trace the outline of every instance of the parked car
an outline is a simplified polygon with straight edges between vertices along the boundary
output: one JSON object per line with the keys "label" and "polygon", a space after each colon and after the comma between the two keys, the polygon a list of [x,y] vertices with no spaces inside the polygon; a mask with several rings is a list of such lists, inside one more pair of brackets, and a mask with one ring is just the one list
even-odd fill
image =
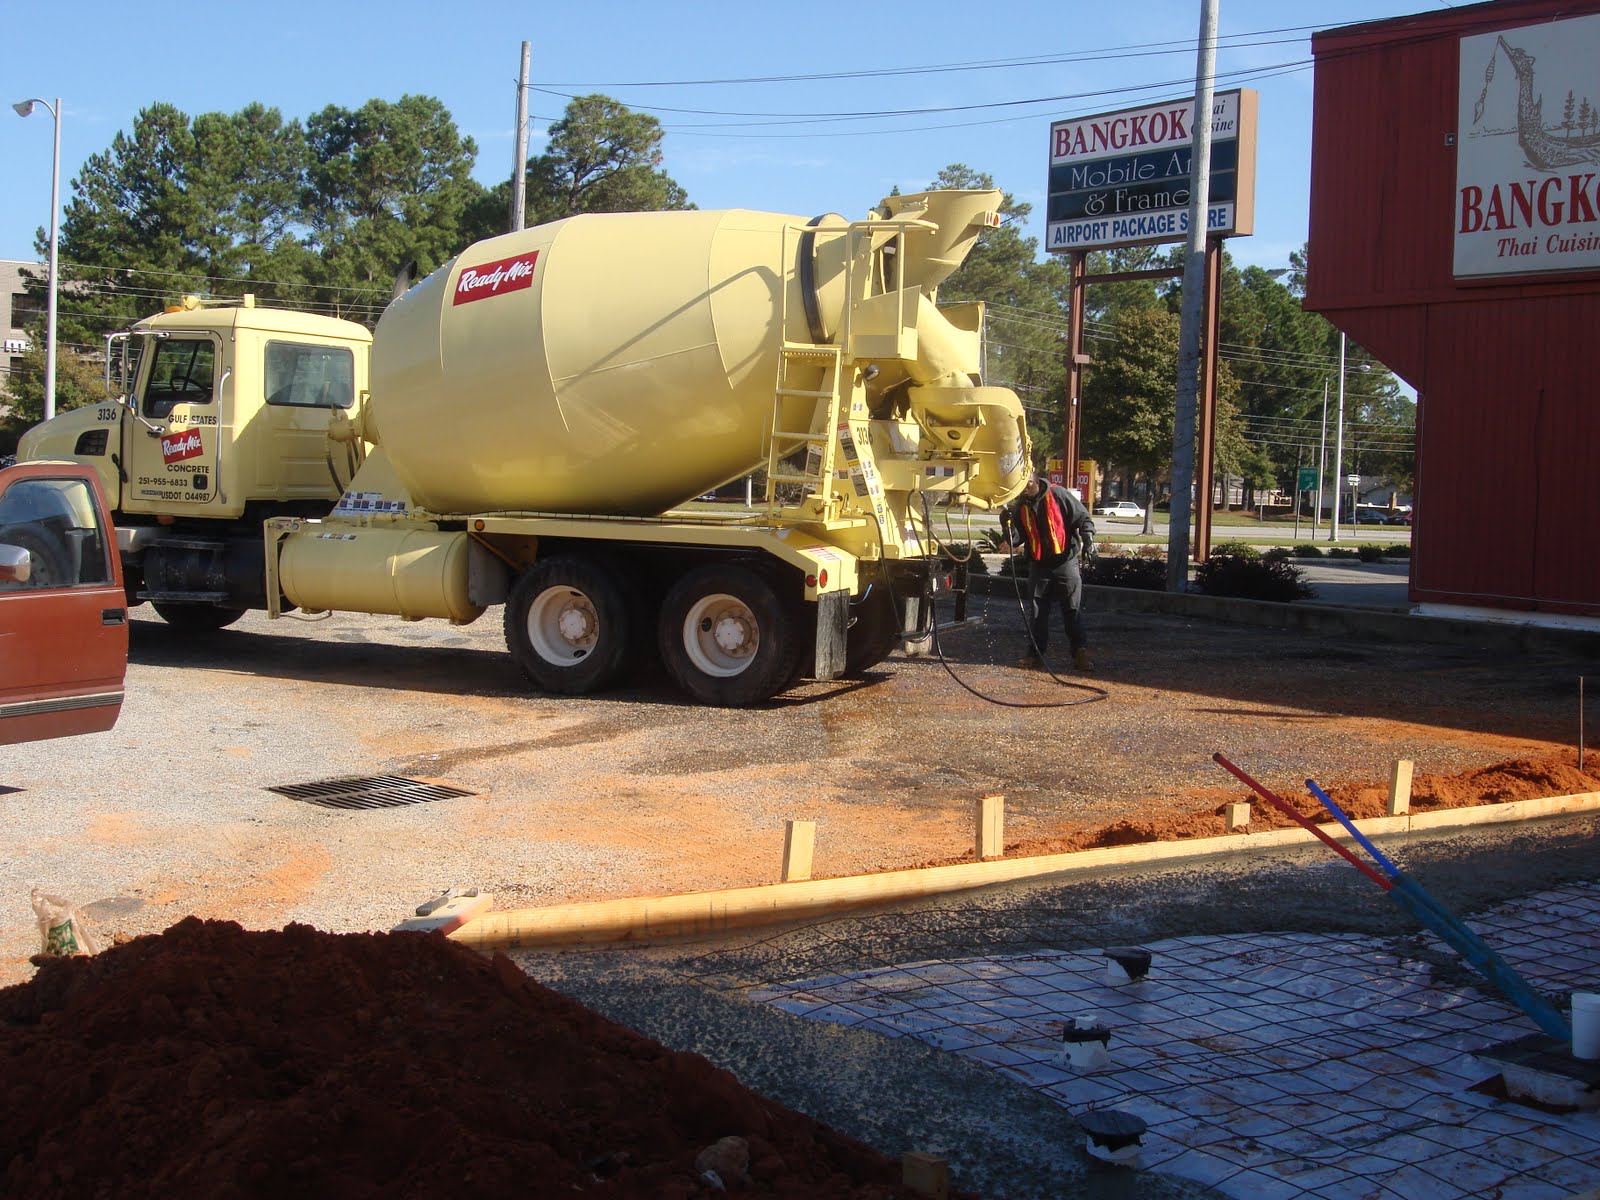
{"label": "parked car", "polygon": [[116,723],[122,705],[128,646],[127,604],[116,541],[100,482],[93,469],[73,463],[35,462],[0,469],[0,664],[0,745],[108,730]]}
{"label": "parked car", "polygon": [[1126,500],[1103,503],[1094,509],[1094,515],[1142,519],[1145,515],[1145,510],[1134,502]]}
{"label": "parked car", "polygon": [[1392,514],[1386,509],[1368,505],[1358,505],[1351,517],[1354,524],[1385,525],[1396,523],[1393,518],[1399,514]]}

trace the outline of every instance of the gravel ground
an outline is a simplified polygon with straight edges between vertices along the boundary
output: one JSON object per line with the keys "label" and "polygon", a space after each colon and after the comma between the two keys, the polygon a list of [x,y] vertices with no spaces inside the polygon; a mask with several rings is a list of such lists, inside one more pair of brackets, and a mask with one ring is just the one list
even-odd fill
{"label": "gravel ground", "polygon": [[[1133,613],[1089,616],[1104,702],[1037,709],[989,703],[951,680],[1013,705],[1083,699],[1091,694],[1009,666],[1023,639],[1015,603],[1005,595],[974,598],[981,624],[943,639],[947,660],[893,658],[863,682],[803,685],[757,711],[706,710],[681,703],[652,668],[609,696],[576,699],[531,695],[503,651],[497,611],[469,628],[356,616],[270,623],[256,613],[216,636],[185,636],[135,609],[127,708],[109,734],[4,748],[0,800],[9,835],[0,854],[0,889],[14,898],[0,930],[0,984],[26,978],[37,937],[26,894],[34,884],[82,905],[103,933],[155,933],[190,913],[271,929],[294,919],[337,931],[388,928],[445,885],[480,885],[502,907],[747,885],[776,879],[786,817],[818,821],[818,875],[913,865],[970,849],[974,798],[1004,792],[1009,839],[1029,838],[1211,806],[1228,781],[1209,759],[1218,748],[1270,784],[1383,780],[1393,757],[1412,757],[1419,772],[1449,772],[1569,746],[1576,737],[1576,677],[1585,664],[1555,650],[1509,657],[1468,646],[1395,645]],[[1014,1197],[1043,1196],[1064,1179],[1108,1197],[1194,1194],[1116,1172],[1086,1175],[1060,1113],[1026,1092],[921,1047],[806,1024],[747,1004],[736,986],[688,987],[680,951],[544,959],[535,969],[651,1034],[733,1065],[744,1081],[892,1152],[945,1147],[971,1186]],[[1123,874],[1053,892],[1014,887],[959,906],[990,932],[1009,913],[1056,912],[1057,926],[1029,937],[1066,939],[1074,928],[1127,940],[1285,919],[1285,880],[1212,867]],[[441,778],[478,795],[365,813],[335,811],[284,798],[265,788],[353,774]],[[885,932],[851,934],[861,957],[950,953],[952,927],[976,948],[972,917],[929,925],[901,911]],[[716,973],[749,979],[811,969],[826,953],[800,934],[750,961],[719,960]],[[1290,912],[1311,923],[1345,919],[1335,894]]]}
{"label": "gravel ground", "polygon": [[[156,932],[190,912],[270,928],[296,919],[334,930],[388,928],[423,899],[450,884],[488,888],[502,908],[614,896],[662,894],[770,882],[778,876],[785,818],[818,821],[817,875],[913,865],[969,851],[975,798],[1004,792],[1009,841],[1212,807],[1228,780],[1209,760],[1218,748],[1269,784],[1385,779],[1391,758],[1412,757],[1419,772],[1452,772],[1573,743],[1579,663],[1555,651],[1509,658],[1468,648],[1365,643],[1158,615],[1106,614],[1090,619],[1104,703],[1026,709],[985,702],[951,680],[1010,704],[1050,703],[1092,695],[1009,666],[1022,641],[1016,604],[1003,595],[974,598],[982,624],[945,638],[947,660],[893,658],[863,682],[803,685],[759,710],[708,710],[680,703],[657,669],[610,695],[573,699],[530,694],[503,650],[497,611],[470,627],[343,615],[318,623],[247,616],[236,628],[206,637],[183,635],[136,608],[127,705],[116,729],[101,735],[7,747],[0,762],[0,800],[9,835],[0,857],[0,889],[14,896],[11,920],[0,924],[0,981],[26,977],[34,932],[26,895],[32,885],[98,908],[109,931]],[[477,796],[368,812],[330,811],[264,790],[349,774],[446,779]]]}

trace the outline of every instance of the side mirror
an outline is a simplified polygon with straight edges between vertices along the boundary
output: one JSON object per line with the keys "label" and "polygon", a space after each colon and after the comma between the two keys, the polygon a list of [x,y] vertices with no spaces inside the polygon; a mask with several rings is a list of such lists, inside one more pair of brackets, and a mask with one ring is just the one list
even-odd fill
{"label": "side mirror", "polygon": [[0,583],[27,583],[31,576],[31,557],[28,550],[12,545],[0,544]]}

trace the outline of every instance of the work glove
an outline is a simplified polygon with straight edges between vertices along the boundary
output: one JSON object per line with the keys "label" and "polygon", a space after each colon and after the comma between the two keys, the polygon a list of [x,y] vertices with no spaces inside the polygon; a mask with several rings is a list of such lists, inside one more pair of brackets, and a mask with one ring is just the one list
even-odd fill
{"label": "work glove", "polygon": [[1082,566],[1087,567],[1092,566],[1098,557],[1096,545],[1092,538],[1087,538],[1083,541],[1080,553],[1080,562]]}

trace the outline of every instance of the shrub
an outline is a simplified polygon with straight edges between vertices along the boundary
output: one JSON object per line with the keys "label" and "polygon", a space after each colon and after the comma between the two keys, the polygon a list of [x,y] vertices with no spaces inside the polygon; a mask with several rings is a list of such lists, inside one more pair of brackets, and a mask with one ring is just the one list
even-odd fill
{"label": "shrub", "polygon": [[1410,559],[1413,547],[1408,543],[1391,544],[1385,548],[1384,553],[1386,557]]}
{"label": "shrub", "polygon": [[1357,553],[1361,562],[1377,562],[1383,557],[1385,550],[1384,546],[1376,544],[1363,544],[1357,548]]}
{"label": "shrub", "polygon": [[1288,603],[1311,596],[1311,589],[1304,579],[1302,571],[1284,556],[1263,557],[1254,553],[1248,555],[1226,552],[1219,546],[1207,560],[1196,568],[1194,576],[1197,587],[1204,594]]}
{"label": "shrub", "polygon": [[1083,573],[1084,582],[1101,586],[1157,591],[1164,590],[1166,583],[1166,563],[1164,557],[1140,554],[1130,555],[1107,554],[1095,559]]}
{"label": "shrub", "polygon": [[1266,560],[1279,561],[1288,560],[1291,556],[1289,549],[1284,547],[1272,547],[1262,552],[1261,557]]}
{"label": "shrub", "polygon": [[1215,544],[1212,549],[1212,556],[1233,557],[1251,559],[1260,558],[1260,551],[1254,546],[1249,543],[1239,540],[1230,540]]}
{"label": "shrub", "polygon": [[1292,550],[1293,557],[1304,558],[1321,558],[1326,556],[1324,549],[1313,543],[1295,545]]}
{"label": "shrub", "polygon": [[1359,557],[1358,551],[1354,549],[1345,547],[1330,547],[1327,551],[1327,557],[1339,559],[1350,559]]}

